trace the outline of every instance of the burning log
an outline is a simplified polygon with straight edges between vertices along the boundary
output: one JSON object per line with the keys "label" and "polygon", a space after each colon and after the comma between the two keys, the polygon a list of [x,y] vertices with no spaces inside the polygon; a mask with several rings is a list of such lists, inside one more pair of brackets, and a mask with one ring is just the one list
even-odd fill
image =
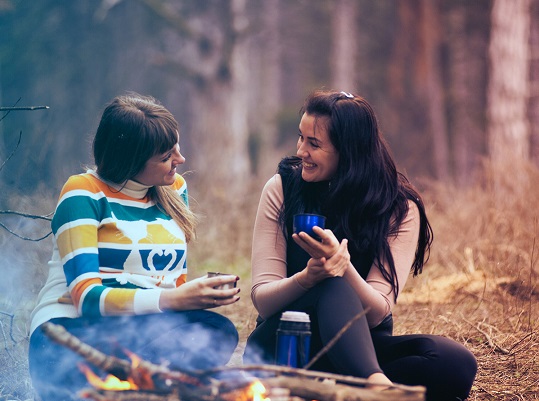
{"label": "burning log", "polygon": [[121,380],[125,380],[132,379],[138,388],[145,389],[154,389],[153,379],[151,379],[156,377],[164,381],[169,380],[196,385],[200,384],[199,380],[194,377],[182,372],[176,370],[172,371],[164,366],[152,364],[152,363],[141,359],[137,360],[136,366],[131,362],[113,356],[107,355],[83,342],[71,334],[62,326],[47,322],[42,325],[42,329],[47,336],[52,340],[70,349],[81,356],[87,361],[105,372],[113,375]]}
{"label": "burning log", "polygon": [[[421,386],[390,385],[386,390],[378,391],[368,388],[367,379],[275,365],[248,365],[232,367],[222,367],[201,371],[182,372],[139,359],[137,365],[103,353],[80,340],[68,332],[61,326],[46,322],[43,326],[44,333],[58,343],[76,352],[96,367],[123,380],[133,381],[137,385],[134,390],[114,391],[95,388],[85,389],[78,395],[96,401],[267,401],[272,400],[301,401],[306,400],[329,401],[423,401],[425,396],[425,388]],[[221,381],[214,378],[218,373],[239,371],[238,375],[227,375],[228,379]],[[276,390],[286,390],[286,395],[276,396]],[[253,372],[263,373],[264,378],[254,377]],[[256,389],[258,383],[263,390]]]}

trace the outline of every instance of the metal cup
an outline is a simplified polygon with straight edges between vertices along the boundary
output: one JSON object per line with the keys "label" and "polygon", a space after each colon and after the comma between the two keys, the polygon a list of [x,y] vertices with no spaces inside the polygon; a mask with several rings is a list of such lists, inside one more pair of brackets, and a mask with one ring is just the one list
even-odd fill
{"label": "metal cup", "polygon": [[[234,283],[228,283],[224,284],[214,287],[216,289],[220,290],[224,290],[229,289],[236,288],[236,281],[232,282]],[[207,275],[209,277],[213,277],[225,275],[231,275],[229,274],[217,272],[208,272]]]}
{"label": "metal cup", "polygon": [[293,232],[297,234],[302,231],[306,233],[312,237],[318,239],[318,236],[313,232],[312,227],[317,226],[323,229],[325,228],[326,217],[321,215],[315,214],[295,214],[293,221]]}

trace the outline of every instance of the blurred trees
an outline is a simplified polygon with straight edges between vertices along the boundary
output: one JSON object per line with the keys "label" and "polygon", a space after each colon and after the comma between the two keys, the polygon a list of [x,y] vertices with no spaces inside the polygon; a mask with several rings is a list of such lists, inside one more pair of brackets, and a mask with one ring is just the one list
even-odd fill
{"label": "blurred trees", "polygon": [[[390,0],[293,0],[137,0],[79,0],[75,2],[2,0],[0,4],[0,101],[2,106],[38,104],[51,106],[48,111],[30,116],[14,113],[0,123],[0,160],[4,159],[15,144],[18,131],[24,131],[18,158],[0,173],[0,183],[7,191],[30,192],[42,182],[57,192],[67,177],[91,162],[89,146],[103,104],[117,94],[132,90],[156,96],[177,116],[181,127],[181,140],[193,193],[207,193],[220,200],[238,198],[252,176],[258,181],[257,188],[273,173],[280,157],[294,152],[299,108],[308,91],[323,87],[359,93],[372,102],[401,169],[416,183],[422,176],[471,186],[484,158],[508,147],[539,161],[538,104],[538,0],[506,1],[506,11],[496,12],[504,0],[412,0],[397,2]],[[510,122],[505,110],[517,110],[502,101],[516,100],[505,88],[519,87],[517,126],[528,127],[517,142],[494,145]],[[515,25],[514,35],[503,34],[505,24]],[[507,43],[508,55],[496,43]]]}
{"label": "blurred trees", "polygon": [[195,2],[168,2],[164,0],[141,0],[151,12],[171,29],[163,31],[163,40],[167,51],[161,51],[160,64],[176,81],[187,80],[191,83],[188,93],[189,101],[189,110],[192,115],[190,130],[191,142],[190,156],[193,160],[193,165],[199,177],[199,183],[215,196],[225,201],[230,193],[241,197],[249,174],[248,131],[248,82],[246,78],[248,73],[246,36],[248,27],[245,0],[210,0]]}

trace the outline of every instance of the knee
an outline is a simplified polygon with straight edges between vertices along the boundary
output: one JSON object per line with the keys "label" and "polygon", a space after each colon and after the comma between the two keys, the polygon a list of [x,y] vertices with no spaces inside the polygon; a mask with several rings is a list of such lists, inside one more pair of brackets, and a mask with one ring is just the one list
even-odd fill
{"label": "knee", "polygon": [[224,316],[215,312],[209,311],[204,311],[206,316],[205,323],[214,328],[227,341],[235,347],[239,340],[239,335],[237,330],[235,326],[231,320]]}
{"label": "knee", "polygon": [[435,386],[427,392],[429,396],[428,399],[444,399],[442,396],[453,393],[458,398],[463,399],[467,398],[469,394],[477,373],[477,361],[474,355],[466,348],[462,345],[449,339],[443,338],[439,338],[436,342],[435,348],[436,362],[439,368],[435,369],[438,377],[443,378],[442,383],[438,382],[438,386]]}
{"label": "knee", "polygon": [[349,292],[351,296],[356,293],[345,278],[341,277],[333,277],[324,280],[320,282],[317,286],[325,293],[335,294],[335,293],[347,295]]}

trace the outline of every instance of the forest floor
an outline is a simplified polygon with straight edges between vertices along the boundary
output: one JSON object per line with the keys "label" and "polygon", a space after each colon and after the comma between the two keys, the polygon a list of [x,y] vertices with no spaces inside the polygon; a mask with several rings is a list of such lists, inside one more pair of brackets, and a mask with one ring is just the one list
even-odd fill
{"label": "forest floor", "polygon": [[[458,191],[448,185],[430,188],[424,196],[435,237],[430,259],[421,275],[409,279],[394,311],[395,334],[422,333],[443,335],[464,344],[478,359],[478,370],[469,401],[510,401],[539,399],[539,231],[539,186],[539,172],[535,169],[529,173],[529,187],[514,189],[510,176],[507,183],[498,183],[494,194],[487,176],[484,185],[465,191]],[[31,244],[0,232],[0,239],[2,279],[0,283],[0,401],[32,401],[33,397],[28,372],[27,350],[28,342],[26,323],[38,291],[45,279],[46,262],[50,254],[49,243]],[[232,272],[240,276],[241,298],[237,304],[216,309],[231,319],[239,330],[241,346],[254,327],[256,313],[250,299],[249,255],[252,227],[259,189],[252,191],[254,199],[245,199],[249,206],[240,205],[238,214],[216,212],[217,216],[208,215],[200,227],[198,239],[191,247],[190,273],[196,278],[208,271]],[[36,202],[24,203],[18,200],[17,205],[26,210],[36,207]],[[217,232],[210,221],[218,221],[227,233]],[[33,284],[21,290],[19,280],[30,280]],[[10,225],[24,232],[25,226]],[[234,358],[240,359],[241,347]],[[208,260],[208,250],[212,251],[212,258]],[[499,196],[503,191],[511,196]]]}
{"label": "forest floor", "polygon": [[[430,279],[426,277],[411,279],[412,285],[402,294],[394,312],[395,324],[395,334],[424,333],[444,335],[463,344],[474,353],[478,361],[478,372],[469,400],[495,400],[510,401],[539,399],[539,334],[537,330],[537,318],[539,314],[539,290],[511,277],[500,277],[494,280],[488,279],[481,270],[466,273],[453,274]],[[0,400],[5,401],[9,400],[24,401],[33,399],[27,369],[26,350],[28,340],[21,336],[16,344],[9,339],[9,320],[4,315],[2,329],[4,347],[0,351]],[[215,310],[228,316],[236,325],[240,333],[240,345],[235,358],[239,359],[244,341],[254,326],[256,313],[250,301],[246,282],[242,278],[243,296],[239,303]],[[15,333],[16,339],[21,333]]]}

